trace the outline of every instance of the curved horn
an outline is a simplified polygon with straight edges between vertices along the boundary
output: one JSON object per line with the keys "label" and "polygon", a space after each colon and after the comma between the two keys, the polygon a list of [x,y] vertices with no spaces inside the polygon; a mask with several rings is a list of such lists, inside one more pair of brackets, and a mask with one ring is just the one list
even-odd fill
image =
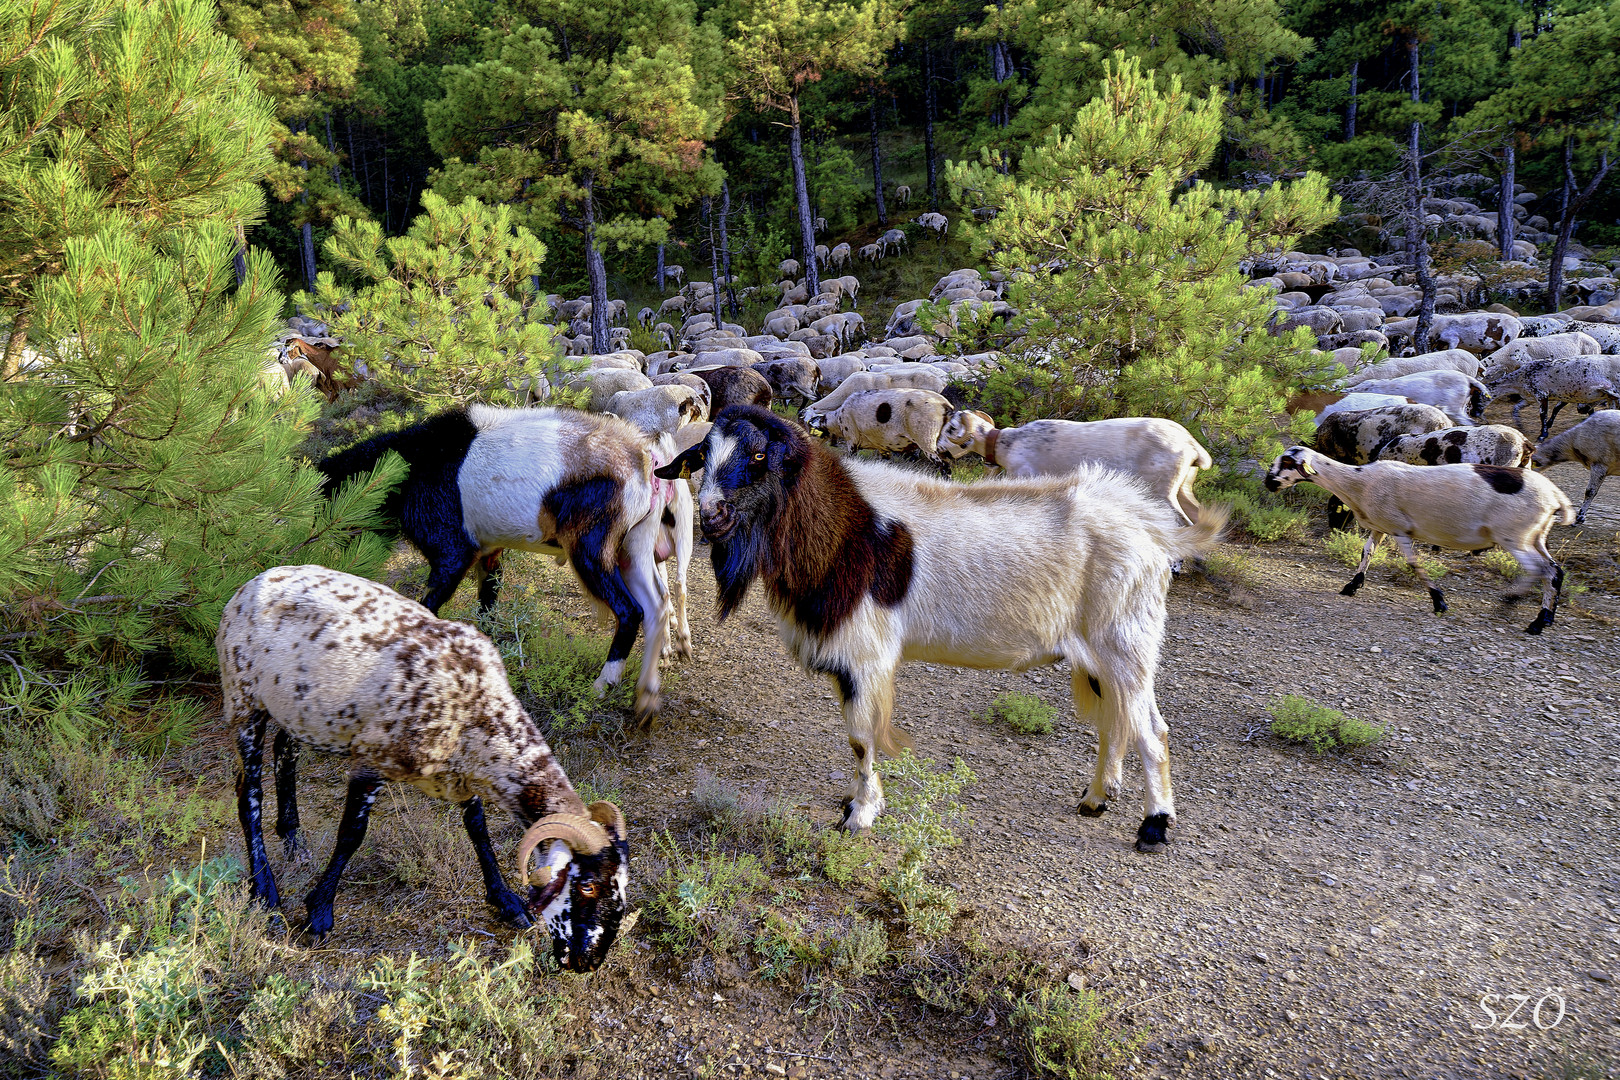
{"label": "curved horn", "polygon": [[577,853],[596,854],[609,846],[611,841],[602,826],[587,818],[572,814],[561,813],[547,816],[535,822],[525,833],[518,847],[517,858],[520,882],[525,885],[530,884],[528,866],[534,850],[543,842],[549,840],[561,840]]}
{"label": "curved horn", "polygon": [[612,839],[624,839],[626,832],[626,825],[623,813],[614,803],[603,801],[590,803],[588,811],[592,821],[606,827]]}

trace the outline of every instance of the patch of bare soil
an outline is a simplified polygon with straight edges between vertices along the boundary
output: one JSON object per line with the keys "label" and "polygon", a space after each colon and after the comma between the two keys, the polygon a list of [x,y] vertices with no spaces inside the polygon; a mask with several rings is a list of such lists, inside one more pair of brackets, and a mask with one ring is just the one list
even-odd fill
{"label": "patch of bare soil", "polygon": [[[1444,554],[1450,613],[1439,617],[1405,572],[1378,569],[1355,599],[1338,595],[1351,572],[1324,555],[1320,540],[1242,548],[1253,570],[1237,595],[1190,573],[1174,583],[1158,699],[1170,727],[1179,820],[1168,855],[1134,853],[1141,771],[1128,761],[1123,795],[1102,820],[1074,813],[1093,766],[1095,737],[1075,724],[1064,671],[967,672],[914,663],[901,669],[895,716],[925,758],[964,758],[980,778],[967,794],[977,824],[963,846],[943,856],[943,872],[985,934],[1054,948],[1150,1033],[1126,1076],[1475,1077],[1612,1076],[1620,1069],[1620,861],[1614,850],[1620,777],[1617,537],[1620,533],[1620,481],[1612,481],[1583,528],[1557,528],[1553,545],[1578,589],[1542,638],[1522,633],[1537,605],[1500,606],[1503,581],[1470,556]],[[978,1078],[1013,1075],[995,1024],[967,1039],[857,1011],[838,1019],[746,972],[649,966],[650,945],[635,932],[582,991],[571,1075],[604,1077],[727,1076]],[[832,827],[852,769],[831,687],[790,662],[757,596],[723,626],[713,622],[713,577],[701,546],[692,568],[695,661],[678,670],[655,734],[577,758],[617,785],[643,868],[655,830],[688,819],[700,771],[810,809],[820,826]],[[336,952],[441,951],[458,935],[509,936],[485,910],[477,873],[455,810],[401,793],[386,796],[340,894]],[[1318,755],[1274,737],[1265,705],[1292,691],[1389,727],[1386,741],[1353,755]],[[1000,692],[1032,692],[1060,709],[1052,736],[1018,737],[981,719]],[[316,853],[328,851],[341,797],[341,762],[311,761],[305,816]],[[383,886],[376,846],[423,860],[420,889]],[[1579,501],[1586,476],[1563,465],[1548,473]],[[285,894],[298,897],[314,868],[291,868]],[[220,745],[218,779],[229,784],[230,753]]]}

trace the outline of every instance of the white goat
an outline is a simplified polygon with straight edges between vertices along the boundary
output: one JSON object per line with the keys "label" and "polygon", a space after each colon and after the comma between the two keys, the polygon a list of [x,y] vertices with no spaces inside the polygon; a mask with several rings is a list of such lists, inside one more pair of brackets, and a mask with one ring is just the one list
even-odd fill
{"label": "white goat", "polygon": [[1529,574],[1526,583],[1541,582],[1543,607],[1526,631],[1537,636],[1553,622],[1564,573],[1547,550],[1547,537],[1554,523],[1570,524],[1574,510],[1560,489],[1544,477],[1527,470],[1477,464],[1418,466],[1383,460],[1360,466],[1345,465],[1303,446],[1293,446],[1275,459],[1265,478],[1265,486],[1274,492],[1301,482],[1313,482],[1337,496],[1370,532],[1357,572],[1341,593],[1352,597],[1364,582],[1371,555],[1385,535],[1392,536],[1421,581],[1427,586],[1437,615],[1447,610],[1442,590],[1428,579],[1414,545],[1429,544],[1453,550],[1479,551],[1500,545]]}
{"label": "white goat", "polygon": [[705,469],[699,500],[704,533],[711,541],[722,618],[738,608],[755,578],[761,578],[783,642],[807,670],[830,675],[839,694],[857,769],[842,825],[853,832],[870,827],[883,808],[883,789],[872,768],[877,751],[893,754],[906,739],[892,726],[895,669],[903,659],[1014,671],[1068,659],[1076,714],[1099,732],[1097,770],[1080,803],[1081,814],[1099,815],[1120,792],[1123,756],[1132,747],[1142,759],[1146,781],[1138,850],[1162,851],[1175,818],[1167,730],[1152,689],[1163,636],[1171,560],[1201,555],[1216,543],[1227,515],[1210,507],[1192,529],[1133,479],[1091,466],[1067,477],[954,484],[886,464],[839,458],[769,410],[739,405],[721,413],[706,439],[659,472],[672,479],[685,467]]}

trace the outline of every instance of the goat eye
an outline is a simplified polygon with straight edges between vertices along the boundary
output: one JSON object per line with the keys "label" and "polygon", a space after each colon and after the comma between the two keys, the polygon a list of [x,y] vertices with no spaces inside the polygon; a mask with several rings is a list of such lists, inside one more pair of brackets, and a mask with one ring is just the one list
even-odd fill
{"label": "goat eye", "polygon": [[590,899],[596,898],[600,892],[600,884],[594,881],[588,881],[580,885],[579,890],[581,896]]}
{"label": "goat eye", "polygon": [[762,452],[753,455],[753,460],[757,462],[765,460],[766,454]]}

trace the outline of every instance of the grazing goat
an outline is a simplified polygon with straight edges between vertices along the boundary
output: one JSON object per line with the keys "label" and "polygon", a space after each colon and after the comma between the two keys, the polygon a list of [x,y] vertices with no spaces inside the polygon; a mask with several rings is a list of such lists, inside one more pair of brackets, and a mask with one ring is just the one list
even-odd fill
{"label": "grazing goat", "polygon": [[924,364],[899,364],[882,371],[856,371],[847,376],[832,393],[806,406],[801,412],[801,419],[811,427],[824,427],[828,416],[837,409],[854,393],[883,389],[923,389],[942,394],[949,382],[949,375]]}
{"label": "grazing goat", "polygon": [[941,431],[952,405],[943,395],[927,390],[911,389],[880,389],[851,394],[839,407],[828,414],[825,421],[830,442],[847,444],[852,450],[869,449],[891,454],[915,449],[945,477],[950,476],[950,465],[940,456],[939,447]]}
{"label": "grazing goat", "polygon": [[1590,468],[1590,475],[1583,501],[1576,514],[1575,523],[1584,524],[1586,513],[1599,491],[1604,478],[1611,472],[1620,472],[1620,411],[1606,409],[1594,412],[1591,416],[1560,434],[1540,443],[1533,456],[1535,467],[1544,468],[1560,463],[1571,462]]}
{"label": "grazing goat", "polygon": [[1346,465],[1302,446],[1293,446],[1277,457],[1266,474],[1265,487],[1274,492],[1301,482],[1313,482],[1337,496],[1354,513],[1359,524],[1370,531],[1357,572],[1341,593],[1352,597],[1364,582],[1371,555],[1385,535],[1393,536],[1405,559],[1428,589],[1437,615],[1448,610],[1441,589],[1430,582],[1416,553],[1415,544],[1429,544],[1453,550],[1477,551],[1500,545],[1529,575],[1526,584],[1541,582],[1544,606],[1526,631],[1537,636],[1553,622],[1564,573],[1548,552],[1546,540],[1554,523],[1570,524],[1574,510],[1560,489],[1544,477],[1527,470],[1479,464],[1417,466],[1383,460],[1360,466]]}
{"label": "grazing goat", "polygon": [[[1493,393],[1504,399],[1514,400],[1533,399],[1538,405],[1541,423],[1538,440],[1546,438],[1558,414],[1567,403],[1601,404],[1608,409],[1620,408],[1620,383],[1608,358],[1599,356],[1588,359],[1538,360],[1526,362],[1513,371],[1493,377],[1489,385]],[[1549,404],[1555,400],[1557,404],[1549,412]]]}
{"label": "grazing goat", "polygon": [[939,450],[954,457],[977,452],[989,466],[1000,466],[1009,477],[1053,476],[1067,474],[1087,464],[1110,468],[1140,480],[1190,525],[1197,523],[1202,509],[1193,491],[1199,470],[1212,467],[1213,461],[1207,450],[1182,426],[1168,419],[1137,417],[1085,422],[1040,419],[1015,428],[997,429],[989,416],[975,411],[953,412],[940,435]]}
{"label": "grazing goat", "polygon": [[[587,972],[599,966],[615,938],[626,907],[629,855],[623,815],[609,802],[584,805],[535,724],[513,694],[499,651],[471,626],[438,618],[378,583],[319,566],[283,566],[266,571],[242,586],[225,606],[216,639],[226,725],[233,730],[243,766],[236,789],[254,896],[271,909],[281,903],[261,828],[262,758],[267,731],[273,727],[278,834],[290,859],[300,848],[296,787],[297,743],[348,756],[348,791],[331,861],[306,898],[308,936],[318,940],[331,931],[336,890],[343,868],[364,839],[370,808],[385,781],[407,782],[432,797],[459,803],[482,872],[488,901],[507,924],[523,929],[539,919],[550,933],[553,955],[564,970]],[[527,897],[512,892],[502,878],[485,822],[484,799],[500,805],[528,827],[517,852],[517,871]],[[530,882],[529,857],[544,843],[542,867]]]}
{"label": "grazing goat", "polygon": [[[384,504],[383,516],[429,560],[431,571],[421,603],[434,614],[450,598],[469,569],[474,569],[481,609],[493,608],[498,594],[500,553],[508,548],[565,556],[586,592],[613,612],[617,624],[605,665],[594,686],[599,696],[619,680],[639,627],[645,626],[646,640],[636,699],[637,718],[647,724],[659,709],[659,657],[666,642],[669,590],[655,565],[691,536],[689,496],[682,504],[680,488],[654,483],[652,445],[636,428],[618,417],[557,408],[505,409],[476,405],[439,414],[410,427],[375,437],[318,462],[328,493],[349,477],[372,468],[386,451],[398,452],[410,467],[409,476]],[[684,604],[678,592],[675,605],[677,622]],[[687,656],[690,646],[677,640],[676,649]],[[678,582],[685,577],[678,560]]]}
{"label": "grazing goat", "polygon": [[1077,715],[1099,732],[1096,773],[1080,804],[1081,814],[1099,815],[1119,792],[1126,749],[1137,749],[1146,773],[1144,816],[1135,841],[1140,851],[1162,850],[1175,817],[1166,726],[1154,699],[1154,677],[1163,636],[1171,559],[1201,555],[1216,543],[1227,515],[1211,507],[1191,529],[1135,480],[1093,467],[1065,477],[955,484],[885,464],[840,458],[768,410],[738,405],[721,413],[705,441],[684,452],[658,475],[676,479],[685,467],[705,469],[698,505],[718,584],[720,617],[738,610],[755,578],[761,578],[783,642],[806,670],[831,676],[839,696],[857,769],[841,826],[854,832],[870,827],[883,808],[882,787],[872,768],[877,750],[892,754],[907,740],[892,725],[895,667],[906,660],[1015,671],[1068,659]]}

